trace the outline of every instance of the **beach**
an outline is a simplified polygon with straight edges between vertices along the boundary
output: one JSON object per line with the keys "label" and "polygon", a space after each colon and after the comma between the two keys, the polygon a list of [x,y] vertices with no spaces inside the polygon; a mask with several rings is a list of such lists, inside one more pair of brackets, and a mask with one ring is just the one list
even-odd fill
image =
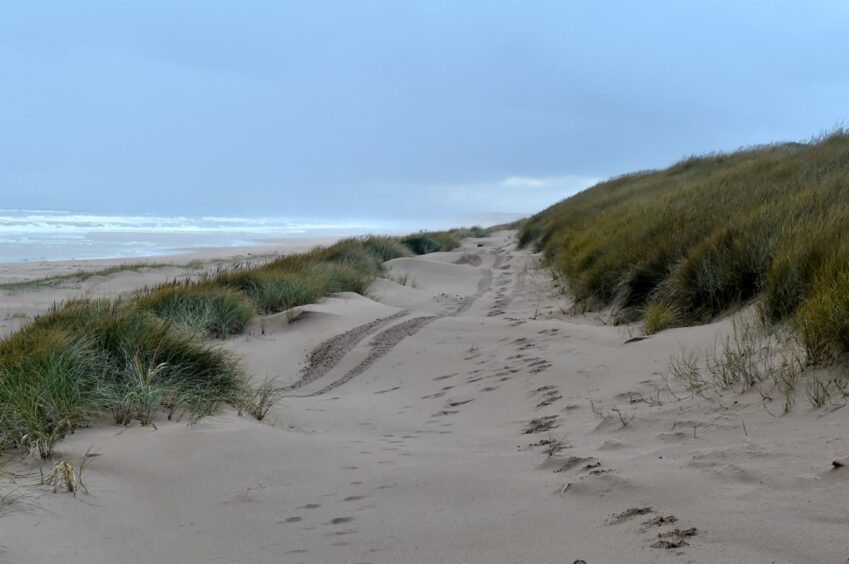
{"label": "beach", "polygon": [[[215,342],[238,356],[253,381],[274,380],[284,395],[261,422],[228,408],[200,420],[159,415],[150,427],[98,424],[78,430],[57,445],[52,458],[76,464],[90,453],[83,492],[73,495],[39,486],[38,464],[19,453],[6,462],[16,488],[26,494],[0,522],[0,545],[5,562],[111,563],[116,562],[492,563],[721,562],[842,562],[847,558],[845,494],[849,481],[845,402],[815,409],[801,401],[788,415],[753,389],[700,396],[670,374],[669,358],[683,350],[708,350],[733,329],[729,316],[702,326],[670,329],[645,338],[629,326],[613,326],[603,313],[577,313],[532,250],[517,250],[514,231],[501,231],[489,237],[466,239],[457,250],[391,260],[364,296],[343,292],[291,311],[256,317],[244,334]],[[169,263],[0,292],[4,335],[56,302],[76,296],[115,297],[141,287],[243,261],[262,261],[279,252],[301,251],[321,241],[304,240],[284,248],[228,249],[166,258]],[[110,262],[3,265],[0,276],[13,283],[116,265]]]}

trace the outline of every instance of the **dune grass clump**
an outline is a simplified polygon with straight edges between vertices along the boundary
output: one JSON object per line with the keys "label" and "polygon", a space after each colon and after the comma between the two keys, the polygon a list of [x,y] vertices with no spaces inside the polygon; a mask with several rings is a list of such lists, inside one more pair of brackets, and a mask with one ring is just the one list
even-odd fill
{"label": "dune grass clump", "polygon": [[362,244],[365,250],[382,262],[398,258],[410,256],[412,254],[409,248],[404,245],[398,240],[394,238],[370,236],[362,239]]}
{"label": "dune grass clump", "polygon": [[238,292],[229,288],[185,283],[166,285],[145,292],[136,303],[137,308],[150,312],[162,319],[170,322],[179,328],[203,337],[225,338],[242,332],[255,313],[255,307],[250,300]]}
{"label": "dune grass clump", "polygon": [[643,317],[643,327],[644,331],[647,335],[655,333],[674,326],[677,323],[678,315],[673,306],[662,303],[651,303],[646,306]]}
{"label": "dune grass clump", "polygon": [[521,245],[534,245],[568,285],[576,300],[644,312],[644,323],[650,332],[664,327],[705,322],[755,300],[764,319],[774,323],[786,321],[796,327],[812,360],[825,360],[849,353],[846,321],[849,310],[849,237],[849,133],[839,130],[807,143],[776,144],[686,159],[665,170],[640,172],[603,182],[557,204],[525,221],[518,238]]}
{"label": "dune grass clump", "polygon": [[[151,413],[162,406],[158,400],[169,395],[191,410],[188,398],[197,406],[236,396],[244,384],[235,360],[227,354],[131,303],[105,300],[76,300],[52,310],[0,343],[0,448],[27,448],[42,457],[48,457],[57,441],[80,426],[84,426],[103,413],[126,411],[145,424],[150,422]],[[139,377],[152,376],[147,380],[148,392],[144,398],[139,392]],[[135,388],[135,397],[127,392]]]}
{"label": "dune grass clump", "polygon": [[98,378],[104,367],[103,353],[88,339],[76,339],[68,332],[60,328],[52,328],[37,335],[26,335],[4,342],[0,350],[0,447],[24,447],[42,457],[49,456],[56,442],[66,434],[87,423],[97,409],[96,401]]}
{"label": "dune grass clump", "polygon": [[469,227],[464,227],[452,229],[447,232],[452,237],[456,240],[467,238],[482,238],[490,236],[495,230],[502,229],[511,229],[515,227],[510,224],[505,224],[505,225],[492,228],[486,228],[476,225]]}
{"label": "dune grass clump", "polygon": [[315,302],[325,293],[323,284],[318,280],[303,273],[274,270],[246,270],[222,274],[209,281],[210,285],[223,286],[238,291],[254,304],[256,311],[266,314],[276,313],[294,307]]}
{"label": "dune grass clump", "polygon": [[441,247],[439,243],[433,239],[422,235],[416,235],[414,236],[409,236],[403,239],[402,238],[402,243],[410,249],[413,253],[421,255],[441,250]]}
{"label": "dune grass clump", "polygon": [[458,247],[460,244],[459,240],[450,232],[442,231],[444,232],[422,232],[402,238],[401,243],[410,249],[414,254],[419,255],[427,254],[435,252],[448,251]]}
{"label": "dune grass clump", "polygon": [[325,293],[353,292],[363,295],[374,278],[373,273],[363,271],[350,264],[342,263],[321,262],[310,266],[307,272],[322,283]]}
{"label": "dune grass clump", "polygon": [[794,320],[799,330],[801,341],[805,348],[809,358],[816,362],[822,362],[832,360],[849,351],[849,269],[844,261],[848,256],[844,255],[839,263],[831,264],[817,279],[812,291],[812,295],[801,304],[795,314]]}

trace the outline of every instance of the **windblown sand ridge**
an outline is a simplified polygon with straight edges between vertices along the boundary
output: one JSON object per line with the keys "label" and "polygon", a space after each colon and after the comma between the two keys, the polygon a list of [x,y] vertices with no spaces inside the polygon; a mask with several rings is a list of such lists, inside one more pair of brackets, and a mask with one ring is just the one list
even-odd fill
{"label": "windblown sand ridge", "polygon": [[570,305],[528,251],[516,251],[512,232],[466,241],[460,251],[389,261],[386,278],[373,283],[368,297],[344,293],[292,312],[259,318],[245,336],[224,341],[257,379],[276,376],[286,395],[262,424],[229,412],[189,426],[184,422],[157,420],[158,429],[105,426],[79,431],[57,447],[55,457],[77,460],[91,447],[99,453],[87,474],[88,495],[39,494],[25,511],[18,510],[0,520],[3,557],[8,562],[366,562],[569,563],[581,558],[590,564],[613,562],[842,562],[849,554],[845,510],[849,470],[831,464],[849,457],[848,412],[840,405],[814,410],[800,404],[789,416],[772,416],[757,393],[728,393],[713,401],[691,396],[681,383],[665,378],[668,356],[683,347],[707,348],[728,329],[728,322],[664,332],[632,343],[624,329],[603,325],[597,318],[565,316]]}

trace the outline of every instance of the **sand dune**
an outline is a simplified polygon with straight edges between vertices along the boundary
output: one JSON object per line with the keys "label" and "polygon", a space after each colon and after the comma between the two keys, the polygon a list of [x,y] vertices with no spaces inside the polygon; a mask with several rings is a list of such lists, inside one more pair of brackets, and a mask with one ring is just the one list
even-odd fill
{"label": "sand dune", "polygon": [[[288,313],[256,319],[246,335],[225,342],[256,379],[275,378],[287,393],[263,423],[228,412],[195,423],[157,420],[157,429],[104,426],[79,431],[57,447],[55,456],[77,461],[91,446],[99,453],[87,475],[88,495],[40,493],[0,521],[0,545],[4,562],[112,563],[117,562],[495,563],[726,562],[843,562],[849,554],[845,509],[849,470],[831,464],[849,457],[848,411],[840,405],[814,410],[801,404],[788,416],[773,416],[757,392],[728,393],[712,401],[690,395],[679,382],[665,380],[668,356],[683,347],[707,348],[728,328],[729,322],[668,331],[631,343],[626,329],[601,324],[597,318],[566,316],[569,305],[531,253],[515,250],[512,232],[465,242],[460,251],[389,261],[386,280],[377,280],[366,297],[346,293]],[[19,307],[36,309],[54,295],[51,290]],[[31,472],[16,479],[23,485],[36,479]]]}

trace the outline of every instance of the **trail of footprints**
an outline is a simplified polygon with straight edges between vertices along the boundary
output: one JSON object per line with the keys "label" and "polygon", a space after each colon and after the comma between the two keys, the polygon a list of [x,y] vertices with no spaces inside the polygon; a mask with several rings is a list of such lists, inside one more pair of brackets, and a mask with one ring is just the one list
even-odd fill
{"label": "trail of footprints", "polygon": [[493,317],[501,315],[505,313],[507,307],[512,300],[512,294],[508,293],[509,286],[514,276],[509,272],[502,272],[494,281],[495,298],[492,306],[490,310],[487,314],[488,317]]}
{"label": "trail of footprints", "polygon": [[[627,522],[636,517],[640,516],[644,519],[641,523],[641,527],[638,532],[649,536],[649,541],[654,541],[649,545],[653,548],[666,550],[679,549],[689,545],[688,540],[698,535],[698,529],[694,527],[684,528],[676,527],[656,532],[659,528],[670,527],[679,521],[675,515],[658,514],[650,507],[634,507],[617,514],[611,515],[606,525],[617,525]],[[650,515],[655,515],[646,519]]]}
{"label": "trail of footprints", "polygon": [[[374,472],[368,468],[368,464],[362,468],[354,464],[343,466],[342,470],[353,472],[353,475],[364,475],[362,479],[349,482],[356,492],[350,495],[344,495],[335,492],[321,495],[321,497],[335,498],[331,515],[320,513],[319,509],[328,509],[320,503],[306,503],[288,511],[292,514],[278,521],[279,526],[297,526],[302,534],[311,533],[327,539],[325,546],[344,547],[350,544],[348,538],[358,534],[356,512],[374,511],[377,507],[372,503],[372,496],[362,492],[363,487],[370,487],[375,493],[395,487],[399,482],[393,480],[394,472],[381,476],[369,486],[363,480],[367,478],[374,480]],[[366,449],[357,451],[358,456],[373,456],[377,447],[389,456],[399,456],[412,455],[408,452],[399,452],[407,442],[416,438],[414,435],[404,435],[384,434],[372,441],[356,440],[351,441]],[[311,551],[306,548],[297,548],[287,552],[292,555],[305,555]],[[391,459],[378,460],[376,464],[392,464],[398,461]],[[370,548],[367,553],[380,552],[382,548]],[[362,564],[370,564],[364,561],[358,561]]]}
{"label": "trail of footprints", "polygon": [[[483,359],[477,361],[478,368],[467,371],[465,381],[459,382],[460,373],[454,373],[437,376],[433,380],[445,384],[435,392],[422,396],[422,399],[440,399],[445,397],[453,390],[458,391],[467,385],[481,383],[477,390],[478,394],[498,390],[498,384],[510,380],[518,374],[538,374],[548,369],[552,365],[546,359],[528,354],[529,350],[541,348],[524,337],[509,340],[510,344],[514,346],[516,353],[506,358],[504,363],[495,369],[490,368],[491,360]],[[461,406],[471,403],[475,398],[457,396],[446,398],[444,405],[431,417],[439,417],[457,414]],[[477,347],[473,346],[466,351],[463,361],[473,361],[482,357],[482,353]],[[548,405],[561,398],[560,394],[547,395]],[[455,383],[448,383],[448,379]]]}

